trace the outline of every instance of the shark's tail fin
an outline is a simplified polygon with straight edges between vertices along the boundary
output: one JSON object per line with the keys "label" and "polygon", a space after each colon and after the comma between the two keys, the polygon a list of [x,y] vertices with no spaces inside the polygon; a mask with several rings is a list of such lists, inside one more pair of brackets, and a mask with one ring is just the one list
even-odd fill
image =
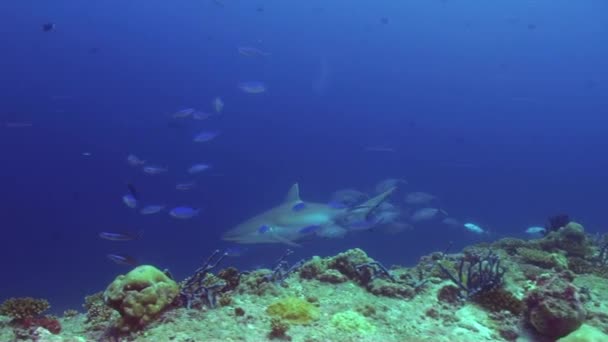
{"label": "shark's tail fin", "polygon": [[372,198],[357,206],[348,209],[347,213],[343,216],[339,222],[340,225],[352,230],[364,230],[369,229],[381,222],[375,220],[374,213],[379,206],[396,190],[396,187],[392,187],[384,192]]}

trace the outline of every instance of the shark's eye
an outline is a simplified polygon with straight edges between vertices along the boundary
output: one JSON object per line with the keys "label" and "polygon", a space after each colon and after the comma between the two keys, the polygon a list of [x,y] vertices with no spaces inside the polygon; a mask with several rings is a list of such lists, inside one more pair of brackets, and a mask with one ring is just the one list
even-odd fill
{"label": "shark's eye", "polygon": [[305,203],[304,202],[300,202],[293,205],[292,210],[296,212],[300,211],[306,207]]}
{"label": "shark's eye", "polygon": [[271,227],[267,225],[263,225],[258,228],[258,232],[261,234],[265,233],[271,230]]}

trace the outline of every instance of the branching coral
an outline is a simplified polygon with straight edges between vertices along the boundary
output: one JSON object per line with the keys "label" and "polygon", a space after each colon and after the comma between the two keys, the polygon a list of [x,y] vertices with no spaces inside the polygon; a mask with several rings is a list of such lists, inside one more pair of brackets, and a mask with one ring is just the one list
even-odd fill
{"label": "branching coral", "polygon": [[441,262],[437,263],[440,268],[461,290],[463,299],[467,299],[481,292],[488,291],[498,287],[502,285],[503,277],[506,269],[500,265],[500,258],[490,250],[485,256],[477,254],[468,254],[460,258],[457,276],[452,274]]}
{"label": "branching coral", "polygon": [[[232,282],[214,276],[210,273],[224,258],[228,254],[215,250],[206,260],[201,267],[195,270],[194,274],[180,283],[180,298],[183,306],[189,308],[206,305],[212,308],[216,307],[220,291]],[[226,277],[229,277],[231,274],[226,273]]]}

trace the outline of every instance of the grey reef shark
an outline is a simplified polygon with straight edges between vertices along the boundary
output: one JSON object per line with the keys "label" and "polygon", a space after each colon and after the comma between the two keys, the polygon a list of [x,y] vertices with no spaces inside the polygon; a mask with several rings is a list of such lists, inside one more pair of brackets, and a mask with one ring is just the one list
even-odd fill
{"label": "grey reef shark", "polygon": [[362,230],[360,222],[365,222],[368,229],[381,222],[374,221],[373,214],[378,207],[395,189],[394,187],[354,207],[339,206],[323,203],[306,202],[301,200],[299,192],[299,187],[297,183],[292,185],[284,201],[279,205],[249,219],[241,223],[223,235],[223,240],[244,244],[281,243],[293,246],[299,246],[295,241],[316,236],[330,238],[336,238],[341,237],[351,230]]}

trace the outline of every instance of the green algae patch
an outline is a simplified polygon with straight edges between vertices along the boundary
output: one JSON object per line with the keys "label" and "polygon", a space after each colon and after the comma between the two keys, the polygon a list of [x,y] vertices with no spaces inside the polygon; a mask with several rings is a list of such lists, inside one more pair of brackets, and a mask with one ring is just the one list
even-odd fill
{"label": "green algae patch", "polygon": [[308,324],[319,318],[319,311],[317,307],[305,300],[295,297],[287,297],[270,304],[265,311],[272,317],[281,319],[289,323],[296,324]]}
{"label": "green algae patch", "polygon": [[348,311],[340,312],[333,315],[331,319],[331,325],[337,330],[345,333],[350,334],[364,335],[373,333],[376,329],[376,327],[367,321],[365,317],[357,312],[350,310]]}

